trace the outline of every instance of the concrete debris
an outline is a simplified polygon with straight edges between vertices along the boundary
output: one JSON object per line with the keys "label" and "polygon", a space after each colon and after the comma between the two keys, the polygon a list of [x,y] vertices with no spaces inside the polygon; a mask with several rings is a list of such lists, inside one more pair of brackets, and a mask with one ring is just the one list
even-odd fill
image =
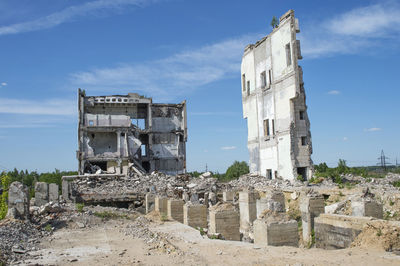
{"label": "concrete debris", "polygon": [[11,183],[10,188],[9,186],[8,205],[8,210],[7,217],[15,219],[29,219],[29,203],[30,205],[29,196],[29,192],[27,187],[21,183],[16,181],[16,182]]}

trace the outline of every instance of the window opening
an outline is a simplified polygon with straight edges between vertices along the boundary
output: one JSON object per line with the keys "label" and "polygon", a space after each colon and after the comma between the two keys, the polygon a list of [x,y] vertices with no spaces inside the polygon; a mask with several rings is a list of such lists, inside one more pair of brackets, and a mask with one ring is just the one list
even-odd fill
{"label": "window opening", "polygon": [[264,122],[264,136],[266,137],[270,136],[269,121],[269,119],[265,119]]}
{"label": "window opening", "polygon": [[286,52],[287,66],[290,66],[291,64],[291,52],[290,43],[289,43],[287,44],[286,44],[285,48]]}

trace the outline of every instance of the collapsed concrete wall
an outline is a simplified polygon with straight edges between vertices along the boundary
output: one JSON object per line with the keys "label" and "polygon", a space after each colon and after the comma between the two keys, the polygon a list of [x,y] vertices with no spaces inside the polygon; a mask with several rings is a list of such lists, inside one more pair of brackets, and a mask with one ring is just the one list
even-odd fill
{"label": "collapsed concrete wall", "polygon": [[96,96],[86,96],[85,91],[78,90],[78,99],[79,116],[78,123],[78,140],[79,144],[77,155],[79,163],[79,174],[90,173],[94,174],[100,169],[109,173],[120,174],[126,174],[130,171],[141,172],[148,172],[158,171],[168,174],[178,174],[186,172],[186,152],[187,128],[186,101],[179,104],[163,104],[153,103],[151,98],[147,98],[134,93],[126,95]]}
{"label": "collapsed concrete wall", "polygon": [[29,196],[29,192],[28,187],[21,183],[17,181],[16,181],[12,183],[11,184],[9,188],[8,201],[8,210],[7,217],[13,218],[16,219],[29,219],[29,209],[30,205]]}
{"label": "collapsed concrete wall", "polygon": [[300,32],[298,22],[294,15],[294,11],[290,10],[280,18],[279,26],[273,29],[272,33],[255,43],[246,46],[241,64],[243,116],[247,120],[248,132],[248,143],[250,172],[265,176],[270,179],[280,177],[287,179],[293,179],[300,175],[305,179],[311,178],[313,169],[311,157],[312,151],[310,125],[307,113],[306,99],[301,67],[297,63],[301,59],[300,44],[296,37],[296,33]]}

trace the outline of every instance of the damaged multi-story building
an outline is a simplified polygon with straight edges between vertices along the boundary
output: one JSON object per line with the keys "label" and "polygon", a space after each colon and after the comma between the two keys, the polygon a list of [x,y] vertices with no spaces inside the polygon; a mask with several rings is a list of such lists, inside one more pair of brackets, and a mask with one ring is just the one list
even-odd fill
{"label": "damaged multi-story building", "polygon": [[143,173],[157,171],[172,175],[186,173],[187,114],[185,101],[179,104],[167,104],[153,103],[152,99],[133,93],[126,95],[94,96],[86,96],[85,90],[78,90],[78,98],[79,117],[78,126],[78,147],[77,156],[79,163],[79,174],[90,173],[97,169],[110,173],[121,174],[127,174],[131,171]]}
{"label": "damaged multi-story building", "polygon": [[311,178],[313,167],[311,158],[312,148],[309,117],[308,119],[305,92],[304,88],[302,68],[298,64],[298,60],[302,59],[299,40],[296,39],[296,33],[300,33],[298,20],[294,17],[294,10],[290,10],[281,17],[279,23],[270,34],[253,44],[246,46],[242,60],[241,68],[243,115],[247,120],[249,160],[250,171],[271,178],[293,179],[301,175],[303,179]]}

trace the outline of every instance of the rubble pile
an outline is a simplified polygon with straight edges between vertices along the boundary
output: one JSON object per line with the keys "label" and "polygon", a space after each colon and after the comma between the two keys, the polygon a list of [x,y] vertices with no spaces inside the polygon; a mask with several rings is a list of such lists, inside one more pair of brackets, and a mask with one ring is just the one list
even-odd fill
{"label": "rubble pile", "polygon": [[78,194],[105,194],[116,193],[120,194],[139,193],[153,192],[154,193],[171,197],[181,196],[183,192],[202,193],[213,190],[214,192],[217,188],[216,185],[217,179],[210,176],[204,177],[194,178],[189,175],[182,175],[172,176],[163,174],[163,173],[154,172],[151,174],[143,175],[133,174],[130,176],[115,175],[117,176],[104,175],[106,176],[99,175],[93,176],[89,175],[85,176],[80,176],[73,181],[73,185]]}
{"label": "rubble pile", "polygon": [[139,216],[134,222],[130,224],[126,225],[127,226],[119,231],[123,232],[127,236],[131,236],[135,238],[139,238],[143,240],[150,245],[149,251],[152,250],[157,250],[168,254],[175,253],[182,255],[183,253],[179,248],[172,244],[168,239],[170,236],[165,235],[159,232],[154,232],[149,229],[150,220],[143,216]]}
{"label": "rubble pile", "polygon": [[40,229],[40,226],[36,226],[32,223],[28,221],[23,221],[11,219],[5,219],[0,224],[0,264],[4,263],[5,264],[9,263],[11,264],[16,261],[23,260],[29,257],[28,251],[32,251],[37,250],[40,239],[45,236],[50,234],[48,231]]}

